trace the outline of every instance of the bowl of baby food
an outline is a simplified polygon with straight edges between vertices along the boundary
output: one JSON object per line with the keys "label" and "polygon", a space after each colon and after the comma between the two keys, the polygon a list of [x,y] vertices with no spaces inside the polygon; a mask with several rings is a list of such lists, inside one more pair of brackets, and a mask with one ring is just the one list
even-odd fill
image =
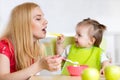
{"label": "bowl of baby food", "polygon": [[78,66],[74,65],[70,65],[72,66],[67,66],[67,69],[71,77],[72,76],[81,76],[81,72],[82,73],[84,69],[88,68],[88,66],[86,65],[76,65]]}

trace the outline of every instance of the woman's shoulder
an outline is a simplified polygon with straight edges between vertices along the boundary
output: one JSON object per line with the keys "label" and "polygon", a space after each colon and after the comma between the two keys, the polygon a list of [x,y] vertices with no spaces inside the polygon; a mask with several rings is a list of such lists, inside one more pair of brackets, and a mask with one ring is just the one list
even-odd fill
{"label": "woman's shoulder", "polygon": [[3,47],[11,47],[12,48],[13,47],[11,41],[9,39],[5,38],[1,39],[0,40],[0,46]]}
{"label": "woman's shoulder", "polygon": [[0,51],[1,49],[4,50],[7,46],[8,48],[8,42],[6,40],[2,39],[0,41]]}
{"label": "woman's shoulder", "polygon": [[11,56],[9,55],[13,54],[13,47],[11,43],[8,39],[0,39],[0,53],[2,54],[6,54],[4,55]]}

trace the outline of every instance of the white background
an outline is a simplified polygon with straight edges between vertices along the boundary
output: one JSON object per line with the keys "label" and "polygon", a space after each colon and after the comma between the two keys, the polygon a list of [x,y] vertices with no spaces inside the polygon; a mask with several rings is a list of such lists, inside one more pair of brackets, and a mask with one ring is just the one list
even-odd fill
{"label": "white background", "polygon": [[1,33],[5,27],[6,21],[8,20],[9,14],[12,8],[15,6],[24,2],[37,2],[41,7],[45,15],[45,16],[49,23],[48,22],[48,27],[47,31],[51,32],[68,33],[73,33],[75,28],[75,25],[80,21],[85,18],[91,18],[95,19],[104,24],[107,26],[107,31],[111,33],[119,33],[120,31],[119,27],[120,21],[120,0],[0,0],[0,35]]}
{"label": "white background", "polygon": [[7,22],[9,18],[10,13],[12,8],[19,4],[23,3],[24,2],[35,2],[39,4],[45,15],[45,17],[48,21],[48,26],[47,31],[50,32],[56,32],[66,34],[72,34],[70,33],[74,34],[76,24],[80,21],[84,19],[89,17],[90,18],[98,20],[101,23],[107,26],[107,45],[107,49],[108,53],[111,53],[113,58],[113,61],[117,63],[120,63],[120,45],[119,47],[120,41],[120,35],[117,34],[120,34],[120,28],[119,30],[120,22],[120,0],[0,0],[0,35],[1,35],[5,28]]}

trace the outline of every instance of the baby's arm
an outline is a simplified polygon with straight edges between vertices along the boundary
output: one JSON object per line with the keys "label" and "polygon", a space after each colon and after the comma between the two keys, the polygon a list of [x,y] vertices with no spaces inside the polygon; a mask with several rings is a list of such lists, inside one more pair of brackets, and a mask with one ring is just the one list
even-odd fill
{"label": "baby's arm", "polygon": [[67,58],[71,45],[68,45],[64,50],[62,54],[61,55],[62,57]]}
{"label": "baby's arm", "polygon": [[64,39],[64,35],[59,36],[57,37],[56,46],[56,53],[57,55],[61,55],[64,51],[64,46],[63,45]]}
{"label": "baby's arm", "polygon": [[106,56],[104,52],[101,56],[101,61],[102,67],[100,71],[101,74],[104,74],[104,70],[106,66],[110,65],[110,61]]}

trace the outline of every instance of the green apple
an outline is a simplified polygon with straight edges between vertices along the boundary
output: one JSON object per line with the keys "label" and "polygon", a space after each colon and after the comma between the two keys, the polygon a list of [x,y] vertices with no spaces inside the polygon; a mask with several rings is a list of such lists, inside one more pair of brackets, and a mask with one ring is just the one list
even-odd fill
{"label": "green apple", "polygon": [[112,66],[107,66],[105,69],[105,76],[106,80],[120,80],[120,67],[115,65],[110,65]]}
{"label": "green apple", "polygon": [[82,80],[99,80],[100,79],[100,75],[99,71],[95,68],[88,68],[84,70],[81,76],[82,78]]}

